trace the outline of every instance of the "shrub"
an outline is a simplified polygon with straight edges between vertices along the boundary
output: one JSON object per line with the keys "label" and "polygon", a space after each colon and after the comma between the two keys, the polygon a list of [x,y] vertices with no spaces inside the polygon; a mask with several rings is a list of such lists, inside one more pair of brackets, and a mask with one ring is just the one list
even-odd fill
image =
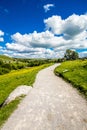
{"label": "shrub", "polygon": [[10,72],[10,70],[6,68],[0,68],[0,75],[2,75]]}

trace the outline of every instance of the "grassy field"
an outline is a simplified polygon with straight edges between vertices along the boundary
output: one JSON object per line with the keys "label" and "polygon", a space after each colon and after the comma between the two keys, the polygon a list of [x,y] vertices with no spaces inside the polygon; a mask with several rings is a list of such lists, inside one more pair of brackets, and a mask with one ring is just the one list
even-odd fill
{"label": "grassy field", "polygon": [[49,64],[44,64],[46,65],[43,65],[35,67],[28,68],[19,70],[11,71],[10,73],[2,75],[0,75],[0,105],[3,104],[3,103],[8,96],[17,86],[22,85],[30,85],[31,86],[34,82],[37,72],[42,69],[46,67],[47,66],[49,66]]}
{"label": "grassy field", "polygon": [[69,82],[73,84],[73,86],[74,86],[82,93],[86,96],[87,99],[87,60],[77,60],[75,61],[69,61],[63,62],[60,66],[56,68],[54,72],[56,73],[54,74],[61,76],[62,77]]}
{"label": "grassy field", "polygon": [[17,70],[29,67],[39,66],[44,64],[53,63],[57,62],[59,60],[55,59],[28,59],[16,58],[12,58],[4,55],[0,55],[0,75],[1,75],[11,72],[13,70]]}
{"label": "grassy field", "polygon": [[40,66],[35,67],[27,68],[26,69],[16,70],[4,75],[0,75],[0,126],[2,126],[2,125],[9,116],[14,110],[17,106],[20,101],[20,98],[17,99],[4,107],[2,107],[2,103],[3,104],[5,100],[8,96],[17,86],[22,85],[27,85],[32,86],[35,80],[36,75],[38,72],[39,71],[44,68],[49,66],[53,64],[45,64]]}
{"label": "grassy field", "polygon": [[0,59],[5,60],[14,60],[12,58],[4,55],[0,55]]}
{"label": "grassy field", "polygon": [[3,106],[0,110],[0,128],[2,125],[7,119],[11,114],[17,107],[20,102],[23,98],[22,96],[17,98],[16,99],[4,107]]}

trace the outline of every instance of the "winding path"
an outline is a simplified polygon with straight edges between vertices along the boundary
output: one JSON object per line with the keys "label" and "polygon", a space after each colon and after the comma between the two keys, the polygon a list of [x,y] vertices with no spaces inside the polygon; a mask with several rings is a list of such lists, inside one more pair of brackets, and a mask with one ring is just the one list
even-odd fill
{"label": "winding path", "polygon": [[52,66],[42,70],[38,73],[36,80],[34,84],[34,87],[24,99],[20,104],[18,108],[11,116],[5,124],[1,130],[87,130],[87,102],[80,96],[76,90],[67,83],[60,78],[54,75],[53,71],[54,69],[58,64],[56,64]]}

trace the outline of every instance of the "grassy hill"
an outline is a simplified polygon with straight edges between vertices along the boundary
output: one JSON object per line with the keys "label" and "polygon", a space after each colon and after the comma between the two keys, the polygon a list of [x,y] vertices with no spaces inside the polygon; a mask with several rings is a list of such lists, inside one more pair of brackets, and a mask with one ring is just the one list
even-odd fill
{"label": "grassy hill", "polygon": [[69,61],[63,62],[60,66],[55,69],[55,74],[61,76],[62,77],[69,82],[73,84],[74,88],[75,87],[82,93],[87,97],[87,59],[85,60],[81,60]]}
{"label": "grassy hill", "polygon": [[21,97],[18,98],[13,101],[7,105],[3,107],[3,104],[6,99],[11,92],[17,87],[20,85],[25,85],[32,86],[34,82],[36,75],[38,72],[39,71],[44,68],[50,65],[53,65],[51,64],[45,64],[43,65],[34,67],[26,68],[18,70],[13,71],[7,74],[5,74],[0,76],[0,128],[2,125],[7,119],[10,115],[16,108],[20,101]]}
{"label": "grassy hill", "polygon": [[0,55],[0,59],[5,60],[13,60],[13,58],[3,55]]}
{"label": "grassy hill", "polygon": [[23,69],[24,68],[37,66],[48,63],[55,62],[55,60],[45,59],[30,59],[16,58],[12,58],[7,56],[1,55],[0,56],[0,75],[2,75],[8,73],[13,70]]}
{"label": "grassy hill", "polygon": [[53,65],[49,63],[51,63],[55,62],[54,60],[42,59],[28,59],[16,58],[12,58],[4,55],[0,55],[0,126],[2,125],[14,110],[17,106],[20,101],[21,98],[20,97],[16,99],[7,105],[3,107],[3,104],[6,99],[13,90],[20,85],[25,85],[32,86],[32,85],[34,82],[36,75],[38,72],[40,70],[50,65]]}

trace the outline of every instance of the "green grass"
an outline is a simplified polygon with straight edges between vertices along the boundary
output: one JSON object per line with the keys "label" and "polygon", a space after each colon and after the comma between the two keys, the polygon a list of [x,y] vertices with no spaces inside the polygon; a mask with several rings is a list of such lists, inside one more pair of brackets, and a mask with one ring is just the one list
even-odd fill
{"label": "green grass", "polygon": [[[44,68],[49,66],[53,64],[45,64],[40,66],[28,68],[19,70],[13,71],[7,74],[0,76],[0,106],[2,106],[2,104],[3,104],[5,100],[9,95],[17,86],[22,85],[27,85],[32,86],[35,80],[36,75],[38,72],[39,71]],[[3,107],[0,107],[0,126],[2,126],[2,125],[7,119],[10,115],[16,108],[20,101],[18,97],[17,99],[13,101],[7,105]]]}
{"label": "green grass", "polygon": [[69,82],[73,84],[73,86],[74,86],[82,93],[87,97],[87,60],[74,60],[76,61],[71,61],[63,62],[60,66],[56,68],[54,72],[56,73],[54,74],[61,76],[62,77]]}
{"label": "green grass", "polygon": [[5,60],[14,60],[12,58],[4,55],[0,55],[0,59]]}
{"label": "green grass", "polygon": [[21,101],[23,97],[22,96],[17,98],[16,99],[4,107],[3,106],[0,110],[0,126],[2,126],[3,122],[4,124],[7,119],[11,114],[17,107],[20,102]]}
{"label": "green grass", "polygon": [[0,76],[0,105],[3,104],[3,103],[8,96],[17,86],[22,85],[27,85],[31,86],[34,82],[37,72],[42,69],[49,65],[50,64],[47,64],[43,65],[35,67],[28,68],[15,71],[13,71],[7,74],[3,75]]}

